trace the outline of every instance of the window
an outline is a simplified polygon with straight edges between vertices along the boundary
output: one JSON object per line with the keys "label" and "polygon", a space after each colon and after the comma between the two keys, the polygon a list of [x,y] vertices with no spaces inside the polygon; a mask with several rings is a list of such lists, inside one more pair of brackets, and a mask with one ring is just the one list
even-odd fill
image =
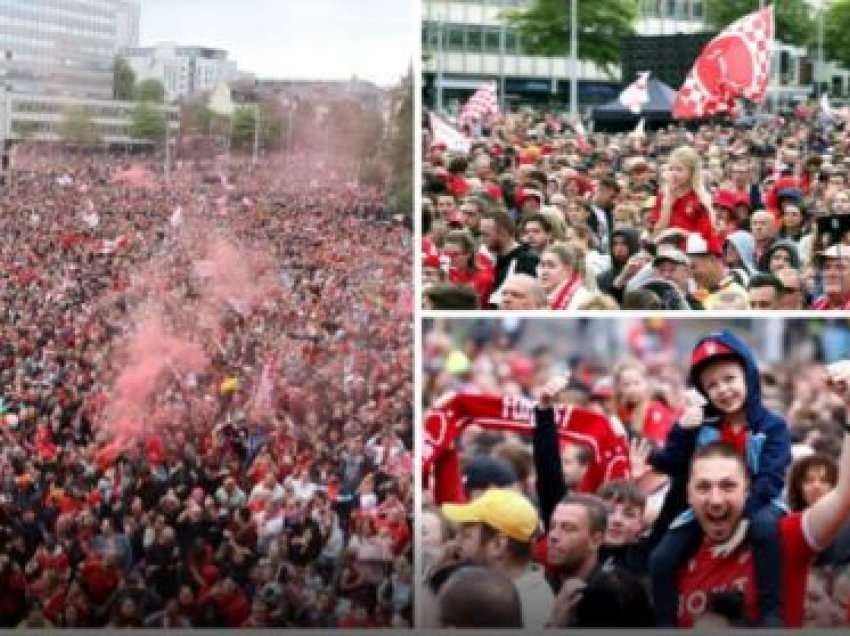
{"label": "window", "polygon": [[448,25],[448,38],[447,47],[453,49],[463,49],[464,45],[464,31],[463,27],[454,25]]}
{"label": "window", "polygon": [[484,50],[490,52],[496,52],[500,51],[500,45],[501,33],[499,29],[490,28],[485,30],[484,35]]}
{"label": "window", "polygon": [[477,52],[481,51],[483,47],[483,33],[480,27],[473,27],[468,29],[466,35],[466,49],[470,51]]}
{"label": "window", "polygon": [[704,14],[703,1],[701,0],[693,0],[692,5],[692,18],[703,18]]}

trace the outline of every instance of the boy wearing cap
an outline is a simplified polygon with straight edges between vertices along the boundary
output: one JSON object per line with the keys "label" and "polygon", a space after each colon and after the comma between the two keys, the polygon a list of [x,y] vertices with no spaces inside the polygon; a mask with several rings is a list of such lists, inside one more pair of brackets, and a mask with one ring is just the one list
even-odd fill
{"label": "boy wearing cap", "polygon": [[537,535],[540,523],[537,510],[527,498],[514,489],[492,488],[479,497],[466,504],[443,504],[442,513],[449,521],[460,524],[459,547],[460,558],[481,563],[509,577],[513,582],[520,597],[524,629],[538,629],[544,627],[549,617],[554,600],[554,596],[541,568],[532,562],[532,542]]}
{"label": "boy wearing cap", "polygon": [[[634,458],[648,457],[648,462],[653,468],[674,478],[671,495],[665,505],[682,505],[685,481],[691,457],[696,449],[716,441],[726,442],[736,449],[747,465],[751,487],[744,514],[749,524],[742,524],[742,530],[721,547],[721,551],[732,552],[747,532],[752,545],[761,621],[764,626],[781,627],[780,587],[782,558],[776,520],[786,512],[781,497],[786,471],[791,459],[789,433],[785,420],[779,415],[767,410],[762,402],[759,371],[751,352],[746,345],[728,330],[704,336],[696,345],[692,354],[690,381],[705,401],[702,407],[695,395],[678,423],[671,429],[664,447],[649,454],[635,446]],[[650,561],[657,625],[675,627],[677,620],[676,575],[702,542],[702,528],[695,521],[693,511],[689,509],[674,519],[667,533],[652,553]]]}

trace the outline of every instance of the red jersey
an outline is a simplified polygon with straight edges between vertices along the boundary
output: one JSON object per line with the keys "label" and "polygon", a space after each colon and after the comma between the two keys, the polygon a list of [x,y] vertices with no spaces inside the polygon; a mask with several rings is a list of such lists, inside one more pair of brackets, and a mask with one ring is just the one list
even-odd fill
{"label": "red jersey", "polygon": [[[716,244],[717,240],[708,212],[698,198],[694,190],[690,191],[674,200],[672,206],[669,227],[674,228],[680,228],[689,232],[699,233],[706,241],[710,245]],[[661,213],[663,202],[663,194],[658,193],[655,208],[648,218],[653,224],[657,223]]]}
{"label": "red jersey", "polygon": [[[754,567],[751,550],[748,543],[744,543],[730,556],[716,559],[712,554],[710,545],[704,542],[699,551],[679,573],[678,587],[679,595],[678,623],[680,627],[692,627],[695,619],[705,612],[708,602],[708,595],[714,592],[738,590],[744,593],[744,614],[750,621],[757,621],[759,613]],[[805,538],[802,525],[803,513],[792,513],[778,521],[782,554],[783,574],[782,590],[783,594],[783,617],[786,627],[802,627],[805,593],[809,568],[816,554]]]}
{"label": "red jersey", "polygon": [[720,440],[732,446],[742,458],[746,459],[746,453],[747,431],[746,427],[741,427],[739,431],[735,431],[729,422],[724,421],[721,426],[720,431]]}
{"label": "red jersey", "polygon": [[449,282],[454,284],[465,285],[473,288],[478,296],[480,306],[484,307],[492,291],[495,275],[493,269],[489,267],[485,269],[467,270],[462,270],[452,267],[449,271]]}

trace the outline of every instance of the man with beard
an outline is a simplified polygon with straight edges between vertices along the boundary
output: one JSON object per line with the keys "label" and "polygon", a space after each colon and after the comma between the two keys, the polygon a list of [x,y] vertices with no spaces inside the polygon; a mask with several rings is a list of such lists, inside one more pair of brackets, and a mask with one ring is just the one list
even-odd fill
{"label": "man with beard", "polygon": [[489,251],[495,258],[495,272],[494,287],[498,290],[506,280],[509,272],[536,277],[539,258],[528,245],[518,243],[516,239],[516,228],[514,223],[506,212],[502,210],[495,210],[485,214],[482,218],[480,227],[483,241]]}
{"label": "man with beard", "polygon": [[514,489],[491,488],[468,504],[444,504],[441,511],[449,521],[460,524],[458,549],[460,558],[484,565],[507,576],[514,582],[522,604],[523,628],[543,628],[549,617],[554,597],[544,577],[543,572],[532,560],[531,546],[539,525],[538,513],[531,502]]}

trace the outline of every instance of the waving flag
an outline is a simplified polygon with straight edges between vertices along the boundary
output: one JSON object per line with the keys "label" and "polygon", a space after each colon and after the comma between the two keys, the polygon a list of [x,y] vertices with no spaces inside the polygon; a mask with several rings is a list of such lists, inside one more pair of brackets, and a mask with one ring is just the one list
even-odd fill
{"label": "waving flag", "polygon": [[762,10],[746,15],[733,23],[708,43],[696,60],[677,96],[673,109],[673,116],[678,119],[702,118],[720,113],[734,113],[736,98],[743,97],[755,102],[763,102],[766,97],[770,73],[771,52],[774,34],[774,21],[773,6],[769,5]]}
{"label": "waving flag", "polygon": [[481,86],[464,105],[460,115],[458,121],[461,126],[482,123],[499,114],[498,100],[496,93],[496,85],[494,81]]}
{"label": "waving flag", "polygon": [[471,144],[470,140],[443,119],[433,113],[430,113],[431,128],[433,133],[434,142],[443,143],[447,149],[456,152],[466,153],[470,151]]}
{"label": "waving flag", "polygon": [[638,76],[637,80],[624,89],[619,97],[619,102],[633,113],[639,115],[642,111],[643,105],[649,103],[650,100],[648,90],[648,79],[651,72],[640,72]]}

